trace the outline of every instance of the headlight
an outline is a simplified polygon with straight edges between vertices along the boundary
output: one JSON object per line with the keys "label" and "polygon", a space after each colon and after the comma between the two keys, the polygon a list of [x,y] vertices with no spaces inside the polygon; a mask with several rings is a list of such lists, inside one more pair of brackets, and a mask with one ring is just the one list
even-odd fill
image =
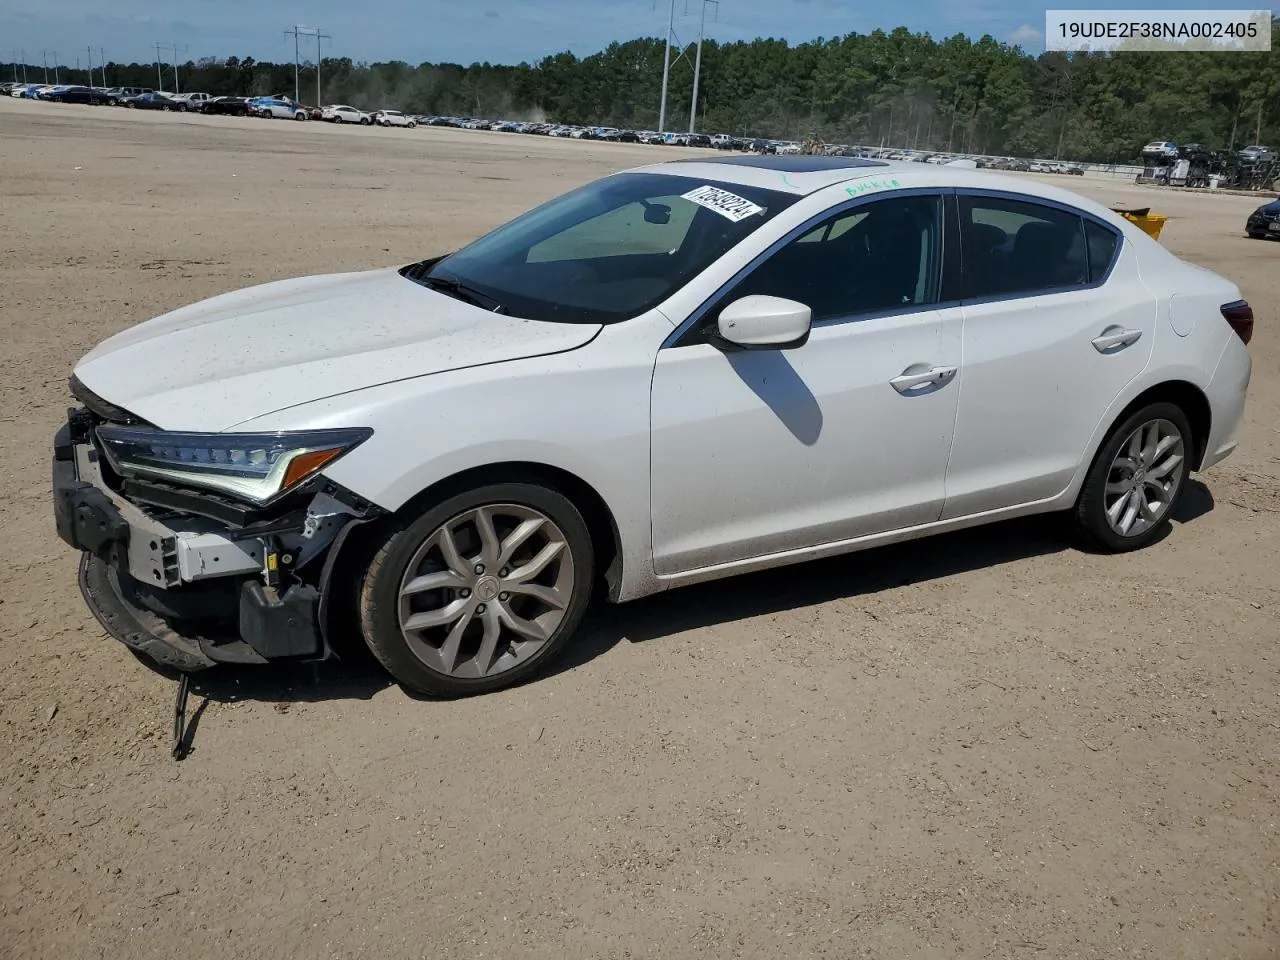
{"label": "headlight", "polygon": [[301,483],[372,435],[372,430],[362,428],[282,433],[192,433],[172,432],[143,427],[104,425],[96,433],[113,468],[124,477],[160,479],[215,490],[261,505]]}

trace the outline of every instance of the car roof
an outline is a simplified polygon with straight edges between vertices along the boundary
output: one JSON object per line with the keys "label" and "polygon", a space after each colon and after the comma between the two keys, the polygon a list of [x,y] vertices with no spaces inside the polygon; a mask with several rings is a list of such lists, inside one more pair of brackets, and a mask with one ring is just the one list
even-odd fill
{"label": "car roof", "polygon": [[1120,227],[1127,223],[1107,207],[1073,191],[1037,180],[981,169],[908,161],[875,161],[858,158],[800,156],[796,157],[742,157],[675,160],[632,169],[629,173],[656,173],[754,187],[805,196],[834,185],[861,180],[875,180],[872,189],[969,188],[1009,193],[1064,204]]}

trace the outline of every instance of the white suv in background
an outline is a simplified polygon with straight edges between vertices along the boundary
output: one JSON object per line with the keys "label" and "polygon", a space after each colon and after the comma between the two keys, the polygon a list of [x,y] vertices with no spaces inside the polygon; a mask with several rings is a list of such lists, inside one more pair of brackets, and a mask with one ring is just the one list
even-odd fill
{"label": "white suv in background", "polygon": [[374,114],[374,122],[379,125],[390,127],[390,126],[407,127],[411,128],[416,127],[416,119],[396,110],[380,110]]}
{"label": "white suv in background", "polygon": [[353,123],[367,125],[373,121],[370,114],[347,105],[330,105],[322,109],[321,116],[323,120],[336,123]]}

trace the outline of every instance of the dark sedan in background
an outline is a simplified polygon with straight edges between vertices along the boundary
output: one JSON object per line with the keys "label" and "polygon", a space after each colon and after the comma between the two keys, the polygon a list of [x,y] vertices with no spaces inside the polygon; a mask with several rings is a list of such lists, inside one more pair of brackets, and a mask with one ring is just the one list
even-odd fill
{"label": "dark sedan in background", "polygon": [[140,109],[148,109],[181,112],[185,112],[187,108],[186,102],[173,98],[167,94],[154,91],[140,95],[125,97],[120,100],[120,104],[126,107]]}
{"label": "dark sedan in background", "polygon": [[52,101],[64,103],[75,103],[97,105],[109,104],[111,100],[106,90],[84,86],[70,86],[51,94],[46,98]]}
{"label": "dark sedan in background", "polygon": [[1245,231],[1249,237],[1255,239],[1269,236],[1273,238],[1280,238],[1280,197],[1257,208],[1248,218],[1246,222]]}
{"label": "dark sedan in background", "polygon": [[220,96],[204,102],[201,108],[201,112],[207,115],[212,114],[220,115],[243,116],[248,115],[248,98],[231,96]]}

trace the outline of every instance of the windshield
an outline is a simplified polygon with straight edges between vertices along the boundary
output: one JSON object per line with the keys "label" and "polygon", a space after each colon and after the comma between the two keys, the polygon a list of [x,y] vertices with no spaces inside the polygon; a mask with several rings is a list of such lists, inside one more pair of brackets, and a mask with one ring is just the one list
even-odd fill
{"label": "windshield", "polygon": [[555,322],[611,323],[634,317],[656,306],[799,197],[770,190],[662,174],[625,173],[594,182],[544,204],[447,257],[405,272],[412,279],[511,316]]}

